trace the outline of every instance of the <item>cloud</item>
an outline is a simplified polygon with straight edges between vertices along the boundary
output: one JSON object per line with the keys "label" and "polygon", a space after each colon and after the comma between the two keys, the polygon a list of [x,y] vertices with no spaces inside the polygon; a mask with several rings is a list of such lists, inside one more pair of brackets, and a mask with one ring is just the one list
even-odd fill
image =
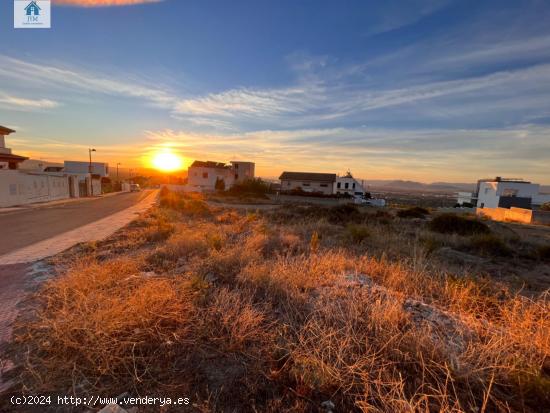
{"label": "cloud", "polygon": [[0,93],[0,105],[6,105],[9,109],[10,107],[21,110],[52,109],[61,105],[57,102],[52,100],[46,99],[30,99],[8,95],[9,94]]}
{"label": "cloud", "polygon": [[81,7],[95,7],[118,6],[124,6],[141,4],[148,3],[154,3],[159,2],[164,0],[54,0],[54,4],[59,5],[63,5]]}
{"label": "cloud", "polygon": [[150,147],[168,145],[191,159],[209,159],[223,161],[236,157],[255,160],[262,175],[275,176],[284,169],[293,169],[335,172],[343,172],[349,168],[358,176],[362,178],[407,176],[407,179],[429,180],[436,176],[459,180],[464,179],[474,181],[481,176],[506,175],[520,175],[544,182],[548,180],[544,166],[550,163],[550,142],[547,138],[550,128],[533,125],[523,125],[509,128],[483,129],[440,129],[348,128],[259,130],[243,133],[214,134],[167,130],[151,131],[146,134]]}

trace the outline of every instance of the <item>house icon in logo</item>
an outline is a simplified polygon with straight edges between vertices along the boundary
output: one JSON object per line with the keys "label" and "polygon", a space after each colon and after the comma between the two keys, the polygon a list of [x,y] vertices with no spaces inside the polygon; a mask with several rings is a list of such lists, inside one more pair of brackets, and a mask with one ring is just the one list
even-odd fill
{"label": "house icon in logo", "polygon": [[33,0],[25,7],[25,11],[27,16],[39,16],[41,8],[38,6],[35,0]]}

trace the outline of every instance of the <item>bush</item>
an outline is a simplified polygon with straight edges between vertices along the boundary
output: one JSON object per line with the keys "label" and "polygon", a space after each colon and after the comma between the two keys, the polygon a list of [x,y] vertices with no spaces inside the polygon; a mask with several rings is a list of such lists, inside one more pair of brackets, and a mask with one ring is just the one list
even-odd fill
{"label": "bush", "polygon": [[162,208],[168,208],[176,210],[182,210],[185,205],[185,201],[182,194],[171,191],[167,188],[163,187],[160,192],[159,197],[159,203]]}
{"label": "bush", "polygon": [[231,195],[244,196],[248,195],[249,196],[263,197],[270,192],[270,188],[269,184],[265,182],[262,179],[259,178],[255,179],[249,179],[242,182],[234,185],[226,192]]}
{"label": "bush", "polygon": [[512,251],[501,238],[493,234],[479,234],[472,237],[469,243],[468,248],[481,255],[488,256],[508,256],[512,255]]}
{"label": "bush", "polygon": [[550,245],[543,245],[538,247],[538,254],[540,259],[546,261],[550,261]]}
{"label": "bush", "polygon": [[364,240],[370,236],[370,232],[368,227],[363,224],[355,224],[349,223],[346,228],[346,235],[349,240],[353,243],[359,244]]}
{"label": "bush", "polygon": [[455,233],[461,235],[465,235],[486,234],[490,233],[489,227],[484,223],[478,220],[463,217],[450,213],[448,214],[443,214],[435,217],[429,224],[429,229],[435,232],[450,234],[451,233]]}
{"label": "bush", "polygon": [[541,205],[540,210],[546,211],[550,211],[550,202],[547,202]]}
{"label": "bush", "polygon": [[424,218],[425,216],[430,214],[430,213],[427,209],[420,207],[413,207],[409,208],[400,210],[397,212],[397,216],[401,218]]}

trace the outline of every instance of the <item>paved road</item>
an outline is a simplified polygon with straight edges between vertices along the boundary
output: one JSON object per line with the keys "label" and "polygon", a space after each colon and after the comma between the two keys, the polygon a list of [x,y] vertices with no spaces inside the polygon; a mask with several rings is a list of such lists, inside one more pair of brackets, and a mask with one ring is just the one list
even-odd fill
{"label": "paved road", "polygon": [[145,191],[133,193],[124,193],[117,195],[78,202],[74,202],[47,207],[26,209],[0,214],[0,226],[1,230],[0,243],[0,256],[7,253],[36,243],[77,228],[133,206],[147,196],[150,192]]}

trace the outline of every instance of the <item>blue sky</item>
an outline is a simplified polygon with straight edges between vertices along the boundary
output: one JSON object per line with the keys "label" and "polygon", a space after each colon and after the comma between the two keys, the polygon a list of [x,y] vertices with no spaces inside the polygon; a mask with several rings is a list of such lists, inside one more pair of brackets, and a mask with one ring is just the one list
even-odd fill
{"label": "blue sky", "polygon": [[8,141],[16,152],[50,160],[85,159],[89,145],[98,148],[97,158],[133,166],[141,164],[147,155],[167,145],[188,159],[228,160],[237,158],[256,161],[259,174],[276,177],[282,170],[344,172],[349,169],[364,179],[406,179],[426,181],[472,181],[485,176],[516,176],[550,184],[550,2],[542,1],[409,0],[405,1],[190,1],[168,0],[120,6],[80,7],[89,3],[103,3],[117,0],[53,0],[51,29],[13,29],[13,5],[11,1],[0,2],[0,123],[18,130]]}

